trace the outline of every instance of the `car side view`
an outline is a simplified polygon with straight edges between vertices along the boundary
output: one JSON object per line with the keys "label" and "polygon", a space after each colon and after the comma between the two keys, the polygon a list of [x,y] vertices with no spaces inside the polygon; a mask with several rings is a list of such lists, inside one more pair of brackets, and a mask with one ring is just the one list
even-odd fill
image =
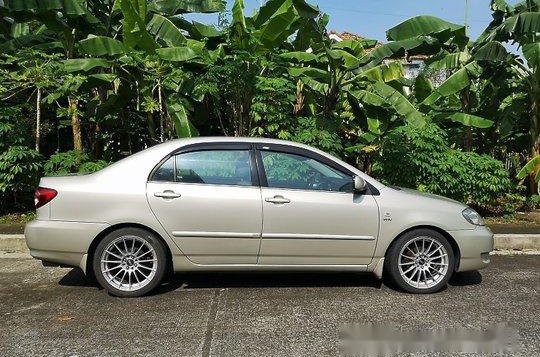
{"label": "car side view", "polygon": [[25,234],[30,254],[47,265],[74,266],[95,277],[101,286],[113,295],[127,297],[143,296],[159,285],[167,271],[231,271],[298,270],[372,272],[378,277],[387,279],[398,288],[411,293],[432,293],[444,288],[453,273],[484,268],[490,263],[489,253],[493,248],[493,235],[476,212],[464,204],[442,197],[406,189],[386,186],[350,165],[315,148],[292,142],[258,138],[201,138],[171,140],[135,154],[93,174],[78,176],[42,178],[36,193],[37,218],[26,225]]}

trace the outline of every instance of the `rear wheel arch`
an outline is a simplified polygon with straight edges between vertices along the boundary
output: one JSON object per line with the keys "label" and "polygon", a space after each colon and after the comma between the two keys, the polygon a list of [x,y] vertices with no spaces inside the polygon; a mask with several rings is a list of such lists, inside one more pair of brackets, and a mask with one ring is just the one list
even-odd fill
{"label": "rear wheel arch", "polygon": [[459,268],[459,264],[461,255],[459,247],[457,243],[453,237],[445,230],[439,227],[428,225],[417,225],[419,226],[414,226],[407,229],[399,233],[391,242],[388,246],[385,251],[384,257],[386,258],[389,251],[391,247],[395,244],[397,240],[405,234],[411,231],[419,229],[429,229],[441,234],[448,242],[452,248],[454,255],[455,261],[454,272]]}
{"label": "rear wheel arch", "polygon": [[154,230],[144,225],[136,223],[120,223],[108,227],[102,231],[94,238],[89,247],[87,253],[88,254],[85,274],[88,276],[93,278],[93,271],[91,262],[93,261],[95,251],[100,242],[110,233],[123,228],[138,228],[147,231],[152,234],[160,241],[163,246],[165,250],[166,257],[167,263],[167,271],[172,273],[172,254],[169,246],[163,237],[158,233]]}

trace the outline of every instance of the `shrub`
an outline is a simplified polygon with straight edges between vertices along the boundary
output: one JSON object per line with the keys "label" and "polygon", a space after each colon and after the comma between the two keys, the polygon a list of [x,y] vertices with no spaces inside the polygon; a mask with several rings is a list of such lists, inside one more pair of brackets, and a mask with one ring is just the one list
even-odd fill
{"label": "shrub", "polygon": [[481,155],[471,152],[465,152],[449,147],[445,133],[435,124],[428,124],[422,128],[418,128],[408,125],[392,130],[382,142],[380,153],[375,159],[374,174],[387,183],[416,189],[452,198],[477,207],[481,209],[496,204],[497,200],[511,191],[511,184],[509,175],[502,162],[485,155]]}
{"label": "shrub", "polygon": [[[6,206],[0,208],[1,211],[8,208],[18,210],[26,205],[27,207],[31,205],[34,190],[38,184],[41,171],[41,155],[36,151],[25,146],[13,146],[0,153],[0,195],[5,197],[1,202]],[[15,207],[7,207],[12,205]]]}
{"label": "shrub", "polygon": [[0,108],[0,212],[25,210],[32,205],[34,190],[38,183],[42,167],[42,156],[36,151],[28,146],[34,144],[26,131],[30,129],[27,125],[23,111],[20,106]]}
{"label": "shrub", "polygon": [[95,172],[107,166],[109,163],[103,160],[95,161],[91,161],[89,156],[83,152],[75,150],[64,152],[52,155],[47,161],[44,166],[45,176],[58,176],[78,173],[83,174]]}

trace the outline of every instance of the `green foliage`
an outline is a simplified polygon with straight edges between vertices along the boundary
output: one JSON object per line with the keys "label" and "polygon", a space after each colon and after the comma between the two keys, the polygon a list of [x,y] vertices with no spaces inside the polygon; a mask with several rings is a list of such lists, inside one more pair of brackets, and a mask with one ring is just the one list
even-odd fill
{"label": "green foliage", "polygon": [[264,137],[275,137],[284,140],[290,140],[292,135],[291,130],[296,121],[293,114],[293,105],[295,98],[296,87],[291,79],[283,76],[279,77],[258,76],[255,84],[255,88],[251,110],[251,114],[254,120],[256,127],[254,127],[251,134]]}
{"label": "green foliage", "polygon": [[292,140],[295,141],[316,147],[333,155],[339,157],[344,157],[344,152],[343,154],[344,146],[343,139],[335,128],[328,127],[320,124],[324,122],[322,118],[310,117],[298,117],[298,123],[294,128],[292,135]]}
{"label": "green foliage", "polygon": [[52,155],[44,164],[44,171],[46,176],[59,176],[78,173],[81,174],[91,173],[100,170],[110,164],[103,160],[91,161],[89,155],[83,152],[75,150],[73,150]]}
{"label": "green foliage", "polygon": [[42,156],[37,152],[25,144],[31,143],[26,132],[29,128],[25,126],[23,108],[19,107],[5,108],[0,108],[0,212],[7,210],[18,210],[31,206],[33,192],[38,183],[42,168],[41,166]]}
{"label": "green foliage", "polygon": [[4,194],[9,193],[18,193],[34,189],[38,181],[41,170],[40,160],[42,159],[41,155],[36,151],[25,146],[12,146],[0,154],[0,193]]}
{"label": "green foliage", "polygon": [[448,147],[446,134],[434,124],[430,124],[421,129],[408,125],[392,130],[383,141],[380,153],[376,160],[374,170],[375,174],[389,184],[413,188],[423,191],[441,195],[480,207],[486,207],[495,203],[498,198],[509,192],[512,188],[508,173],[502,163],[488,156],[460,150]]}

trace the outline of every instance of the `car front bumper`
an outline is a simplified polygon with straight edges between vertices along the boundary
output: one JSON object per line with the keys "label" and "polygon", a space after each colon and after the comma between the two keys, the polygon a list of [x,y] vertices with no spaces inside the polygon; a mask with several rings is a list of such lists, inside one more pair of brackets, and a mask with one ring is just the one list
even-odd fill
{"label": "car front bumper", "polygon": [[26,224],[25,231],[25,239],[31,255],[35,258],[41,260],[45,263],[52,263],[69,266],[77,266],[84,269],[86,265],[86,255],[91,243],[96,236],[109,225],[105,223],[88,223],[48,220],[35,220]]}
{"label": "car front bumper", "polygon": [[460,272],[482,269],[488,266],[490,262],[490,257],[489,253],[493,250],[494,244],[493,234],[489,228],[485,226],[478,226],[474,229],[470,230],[465,230],[449,231],[448,233],[455,239],[460,251],[460,257],[459,264],[456,270]]}

